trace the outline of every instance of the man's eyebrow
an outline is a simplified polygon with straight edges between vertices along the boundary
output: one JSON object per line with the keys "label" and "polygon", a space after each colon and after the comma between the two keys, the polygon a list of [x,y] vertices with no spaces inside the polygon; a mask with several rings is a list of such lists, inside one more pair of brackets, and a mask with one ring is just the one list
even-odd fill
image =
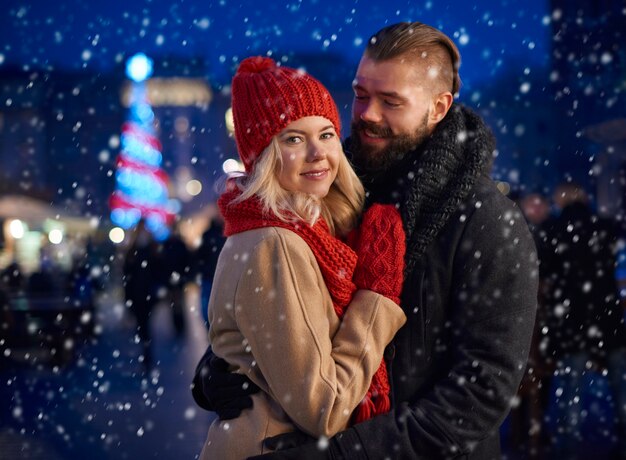
{"label": "man's eyebrow", "polygon": [[[385,91],[383,92],[374,92],[377,94],[382,96],[406,100],[406,97],[395,91]],[[353,89],[360,90],[367,92],[368,92],[364,87],[357,83],[353,83]]]}
{"label": "man's eyebrow", "polygon": [[383,96],[400,99],[407,99],[399,93],[394,91],[390,91],[386,92],[383,92],[377,93]]}

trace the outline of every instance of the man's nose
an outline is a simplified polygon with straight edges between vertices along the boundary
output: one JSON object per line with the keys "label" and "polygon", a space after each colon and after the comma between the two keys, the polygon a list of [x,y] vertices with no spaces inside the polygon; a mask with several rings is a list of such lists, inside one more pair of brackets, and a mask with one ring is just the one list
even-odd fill
{"label": "man's nose", "polygon": [[382,119],[379,109],[373,100],[364,105],[359,116],[362,121],[373,123],[381,123]]}

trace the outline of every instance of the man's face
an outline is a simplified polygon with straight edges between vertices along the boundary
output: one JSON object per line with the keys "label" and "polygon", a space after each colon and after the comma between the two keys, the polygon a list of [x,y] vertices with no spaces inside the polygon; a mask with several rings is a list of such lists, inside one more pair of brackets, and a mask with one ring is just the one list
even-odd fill
{"label": "man's face", "polygon": [[434,129],[436,122],[431,120],[432,92],[432,82],[428,81],[428,71],[419,68],[417,63],[401,58],[384,61],[374,61],[365,55],[361,60],[353,83],[354,97],[353,101],[351,134],[353,162],[365,172],[384,171],[421,143]]}

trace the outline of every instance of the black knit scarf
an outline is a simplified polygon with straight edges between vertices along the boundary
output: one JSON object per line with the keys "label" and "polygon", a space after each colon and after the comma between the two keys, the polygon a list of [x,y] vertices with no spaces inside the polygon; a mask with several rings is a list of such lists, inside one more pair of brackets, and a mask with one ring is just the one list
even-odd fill
{"label": "black knit scarf", "polygon": [[[491,167],[495,141],[493,134],[478,115],[465,106],[455,103],[446,116],[438,125],[432,135],[391,168],[374,177],[361,177],[368,192],[368,204],[376,202],[399,204],[407,238],[406,273],[410,273],[422,257],[427,247],[436,237],[455,211],[467,196],[480,175],[489,174]],[[349,154],[350,142],[346,139],[346,150]]]}

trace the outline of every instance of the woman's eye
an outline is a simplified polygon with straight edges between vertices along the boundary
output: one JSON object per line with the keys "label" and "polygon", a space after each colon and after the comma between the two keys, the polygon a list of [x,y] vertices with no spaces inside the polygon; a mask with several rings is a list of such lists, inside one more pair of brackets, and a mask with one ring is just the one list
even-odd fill
{"label": "woman's eye", "polygon": [[294,136],[286,138],[286,142],[292,144],[297,144],[302,142],[302,140],[300,137],[296,136]]}
{"label": "woman's eye", "polygon": [[334,133],[330,132],[325,132],[327,133],[323,133],[320,138],[323,139],[330,139],[334,137]]}

